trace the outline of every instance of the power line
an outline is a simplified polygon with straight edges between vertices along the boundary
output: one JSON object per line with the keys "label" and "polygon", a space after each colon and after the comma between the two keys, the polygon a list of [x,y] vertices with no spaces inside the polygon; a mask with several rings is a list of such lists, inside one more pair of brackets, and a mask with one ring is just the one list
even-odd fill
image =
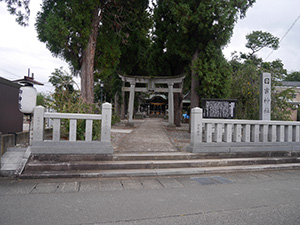
{"label": "power line", "polygon": [[[299,15],[292,24],[286,32],[282,37],[279,42],[280,44],[282,41],[287,35],[294,26],[299,19],[300,19],[300,15]],[[274,51],[273,49],[270,53],[265,59],[266,60],[271,56]]]}
{"label": "power line", "polygon": [[[4,76],[6,75],[3,76],[8,77],[5,79],[11,79],[11,78],[10,75],[14,77],[16,78],[20,78],[20,75],[18,75],[2,68],[0,68],[0,70],[4,71],[6,73],[11,74],[9,75]],[[54,88],[52,84],[50,82],[46,82],[45,84],[44,82],[44,86],[50,88]]]}
{"label": "power line", "polygon": [[15,74],[2,68],[0,68],[0,70],[5,71],[3,72],[8,73],[13,76],[17,78],[20,78],[20,75]]}

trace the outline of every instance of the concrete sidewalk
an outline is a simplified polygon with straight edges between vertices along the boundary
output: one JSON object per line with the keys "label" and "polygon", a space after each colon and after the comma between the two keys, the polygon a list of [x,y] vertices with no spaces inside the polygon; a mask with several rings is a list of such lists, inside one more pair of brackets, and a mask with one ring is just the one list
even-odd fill
{"label": "concrete sidewalk", "polygon": [[1,156],[0,175],[3,176],[13,177],[17,175],[16,174],[26,162],[30,155],[30,152],[27,147],[14,147],[12,148],[8,148],[8,150]]}
{"label": "concrete sidewalk", "polygon": [[125,136],[115,149],[115,152],[139,152],[143,153],[148,152],[175,152],[177,151],[176,147],[172,144],[170,139],[166,133],[162,123],[164,119],[158,118],[148,118],[142,121],[139,126],[133,130],[130,134]]}
{"label": "concrete sidewalk", "polygon": [[283,171],[256,173],[240,173],[216,175],[210,175],[187,177],[123,179],[67,179],[45,180],[23,180],[0,179],[0,217],[1,225],[9,224],[54,225],[60,224],[71,225],[89,225],[93,224],[120,225],[148,225],[152,224],[163,225],[170,225],[179,224],[183,225],[200,224],[211,225],[220,224],[224,225],[239,224],[249,225],[256,224],[281,224],[290,225],[299,224],[300,197],[299,192],[300,174],[298,170],[292,171]]}

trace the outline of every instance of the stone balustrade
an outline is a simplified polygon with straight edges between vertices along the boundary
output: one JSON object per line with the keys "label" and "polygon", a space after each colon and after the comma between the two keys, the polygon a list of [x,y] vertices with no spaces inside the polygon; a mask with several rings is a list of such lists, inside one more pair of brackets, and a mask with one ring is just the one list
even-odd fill
{"label": "stone balustrade", "polygon": [[219,152],[250,151],[271,151],[300,150],[300,122],[282,121],[250,120],[217,119],[202,119],[202,108],[194,108],[191,112],[191,140],[189,149],[193,152],[205,152],[210,151]]}
{"label": "stone balustrade", "polygon": [[[33,133],[33,141],[32,147],[33,151],[37,154],[83,154],[112,153],[113,151],[111,144],[111,125],[112,107],[110,103],[104,103],[102,106],[102,115],[92,114],[61,113],[55,113],[45,112],[45,108],[41,106],[37,106],[34,110]],[[44,141],[44,130],[45,126],[44,121],[47,117],[53,120],[53,131],[52,140]],[[77,141],[76,132],[77,134],[77,120],[81,119],[86,120],[85,135],[85,141]],[[70,119],[69,138],[67,141],[62,141],[60,127],[61,129],[61,119]],[[101,120],[101,141],[92,141],[93,120]]]}

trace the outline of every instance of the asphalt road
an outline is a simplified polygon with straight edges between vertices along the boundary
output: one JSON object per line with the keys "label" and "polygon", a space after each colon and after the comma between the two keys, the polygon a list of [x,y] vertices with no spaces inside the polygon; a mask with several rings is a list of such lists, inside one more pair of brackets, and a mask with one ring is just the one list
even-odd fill
{"label": "asphalt road", "polygon": [[300,170],[278,171],[258,173],[243,173],[212,175],[205,175],[193,177],[148,178],[130,179],[114,179],[106,180],[100,179],[88,180],[14,180],[0,179],[0,224],[33,225],[55,225],[63,224],[70,225],[112,224],[125,225],[150,225],[157,224],[162,225],[212,224],[210,225],[245,224],[276,224],[293,225],[300,224]]}

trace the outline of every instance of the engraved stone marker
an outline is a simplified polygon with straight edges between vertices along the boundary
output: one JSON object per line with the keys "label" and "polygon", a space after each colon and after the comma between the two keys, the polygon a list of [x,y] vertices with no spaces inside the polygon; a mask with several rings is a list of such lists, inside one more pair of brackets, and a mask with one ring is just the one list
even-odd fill
{"label": "engraved stone marker", "polygon": [[261,75],[260,86],[260,120],[271,120],[271,74],[269,73],[264,73]]}

